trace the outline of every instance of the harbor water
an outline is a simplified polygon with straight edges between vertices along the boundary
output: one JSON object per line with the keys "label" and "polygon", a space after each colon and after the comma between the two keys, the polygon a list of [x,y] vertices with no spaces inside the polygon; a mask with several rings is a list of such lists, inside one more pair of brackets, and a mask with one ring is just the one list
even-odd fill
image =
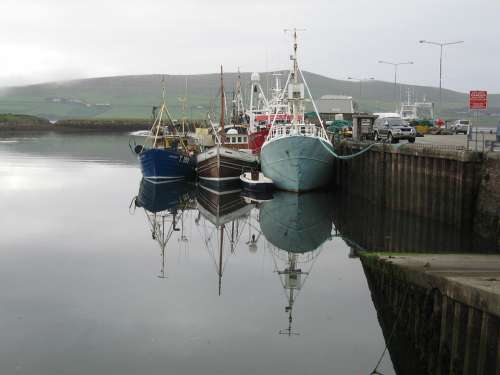
{"label": "harbor water", "polygon": [[[278,193],[269,202],[253,203],[238,196],[222,198],[193,185],[171,188],[172,198],[162,202],[162,192],[153,186],[153,197],[141,181],[141,174],[136,157],[128,148],[128,135],[45,134],[0,139],[0,297],[0,374],[195,374],[370,374],[385,349],[386,343],[363,269],[355,252],[366,246],[400,238],[401,251],[423,251],[421,241],[413,246],[400,231],[404,228],[436,232],[436,241],[430,241],[434,252],[442,243],[447,252],[460,252],[476,242],[437,224],[416,221],[410,226],[371,225],[363,210],[374,211],[359,202],[348,205],[332,192],[309,193],[299,196],[289,193]],[[390,354],[385,354],[378,371],[386,375],[396,374]],[[414,219],[399,217],[398,222]]]}

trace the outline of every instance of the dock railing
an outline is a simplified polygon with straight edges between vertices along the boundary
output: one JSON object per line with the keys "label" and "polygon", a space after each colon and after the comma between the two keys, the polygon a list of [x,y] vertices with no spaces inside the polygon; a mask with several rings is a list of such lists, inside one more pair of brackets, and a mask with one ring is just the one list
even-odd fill
{"label": "dock railing", "polygon": [[324,129],[313,124],[300,124],[298,125],[288,124],[286,125],[274,125],[270,130],[267,139],[268,140],[285,137],[292,135],[299,135],[313,137],[320,137],[326,139],[328,139],[327,135]]}

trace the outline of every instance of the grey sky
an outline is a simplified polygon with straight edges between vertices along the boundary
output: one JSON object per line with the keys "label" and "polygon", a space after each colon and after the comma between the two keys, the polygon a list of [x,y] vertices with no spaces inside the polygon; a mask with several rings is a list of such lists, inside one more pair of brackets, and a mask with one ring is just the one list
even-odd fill
{"label": "grey sky", "polygon": [[247,1],[213,0],[156,1],[152,0],[87,0],[83,2],[59,0],[1,0],[0,5],[0,86],[109,75],[161,73],[188,74],[216,72],[221,62],[227,71],[235,71],[238,65],[246,72],[287,68],[290,40],[283,32],[284,28],[295,26],[308,29],[300,37],[300,60],[303,69],[335,78],[344,79],[350,75],[360,77],[372,76],[381,80],[393,80],[393,70],[390,66],[378,64],[377,60],[402,61],[413,60],[415,65],[401,67],[399,77],[402,82],[427,85],[438,85],[439,47],[418,44],[419,39],[436,40],[465,40],[465,44],[449,47],[445,50],[444,87],[458,90],[485,89],[500,93],[498,70],[500,63],[500,1],[496,0],[379,0],[353,0],[349,1],[315,0],[304,1],[260,0]]}

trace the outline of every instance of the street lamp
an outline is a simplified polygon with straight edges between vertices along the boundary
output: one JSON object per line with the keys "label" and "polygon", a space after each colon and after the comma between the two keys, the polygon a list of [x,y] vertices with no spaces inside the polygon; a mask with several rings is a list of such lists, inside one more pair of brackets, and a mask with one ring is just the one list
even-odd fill
{"label": "street lamp", "polygon": [[365,78],[347,77],[348,80],[351,80],[359,82],[359,96],[360,100],[362,96],[362,82],[367,81],[368,81],[376,79],[373,77]]}
{"label": "street lamp", "polygon": [[437,42],[422,40],[419,41],[420,44],[427,44],[436,45],[440,47],[440,57],[439,78],[439,104],[438,113],[439,115],[442,107],[442,65],[443,47],[448,45],[459,44],[464,43],[464,41],[444,42]]}
{"label": "street lamp", "polygon": [[[401,65],[410,65],[414,64],[413,61],[403,62],[399,62],[395,63],[395,62],[382,61],[378,61],[378,63],[392,65],[394,68],[394,101],[396,104],[396,111],[398,106],[397,97],[397,76],[398,66]],[[401,97],[400,100],[401,102]]]}

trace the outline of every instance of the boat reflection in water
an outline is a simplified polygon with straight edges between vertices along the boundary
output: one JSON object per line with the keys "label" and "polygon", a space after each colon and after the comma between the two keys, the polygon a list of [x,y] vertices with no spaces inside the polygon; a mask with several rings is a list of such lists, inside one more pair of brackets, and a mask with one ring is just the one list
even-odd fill
{"label": "boat reflection in water", "polygon": [[200,184],[197,193],[197,208],[199,211],[199,217],[197,223],[201,231],[205,246],[214,263],[218,277],[218,294],[221,295],[222,281],[222,276],[229,257],[234,254],[238,244],[242,239],[250,220],[250,213],[254,205],[246,203],[242,197],[240,189],[221,191],[217,191]]}
{"label": "boat reflection in water", "polygon": [[332,238],[332,217],[333,213],[330,207],[328,194],[323,192],[302,194],[298,195],[294,193],[277,192],[272,200],[262,203],[259,215],[260,227],[269,244],[269,250],[274,260],[275,271],[279,276],[287,298],[287,305],[284,310],[288,315],[288,327],[278,332],[290,336],[299,334],[292,329],[293,315],[293,306],[311,271],[322,250],[322,244]]}
{"label": "boat reflection in water", "polygon": [[163,184],[154,184],[142,178],[140,185],[139,194],[132,200],[131,207],[134,206],[134,212],[137,207],[143,208],[148,222],[152,237],[160,246],[162,262],[159,278],[165,278],[165,269],[166,247],[173,233],[177,231],[181,232],[179,240],[186,243],[188,240],[184,233],[184,215],[187,210],[194,209],[195,205],[195,186],[191,184],[182,182],[175,182]]}

